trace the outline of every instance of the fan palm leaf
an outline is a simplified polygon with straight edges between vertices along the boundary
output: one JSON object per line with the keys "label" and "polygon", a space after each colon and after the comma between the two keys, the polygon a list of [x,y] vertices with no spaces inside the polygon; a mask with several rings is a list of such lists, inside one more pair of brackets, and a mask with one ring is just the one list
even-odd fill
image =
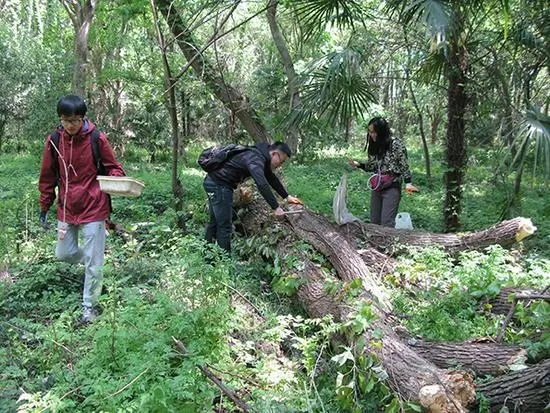
{"label": "fan palm leaf", "polygon": [[539,168],[543,170],[545,180],[550,178],[550,117],[537,109],[534,108],[526,111],[525,117],[518,126],[517,135],[513,144],[520,147],[513,159],[511,167],[517,167],[525,164],[527,158],[531,152],[534,152],[533,172],[534,177]]}
{"label": "fan palm leaf", "polygon": [[294,10],[302,28],[305,39],[309,38],[325,29],[327,25],[333,25],[339,28],[346,27],[354,27],[355,22],[362,21],[365,16],[365,9],[360,1],[352,0],[294,0],[292,3]]}
{"label": "fan palm leaf", "polygon": [[300,88],[301,90],[302,106],[300,110],[293,112],[289,120],[290,122],[309,121],[312,117],[319,118],[325,118],[331,125],[348,126],[351,119],[361,116],[375,99],[371,86],[361,71],[362,60],[359,54],[351,49],[345,49],[338,52],[331,53],[312,63],[307,70]]}

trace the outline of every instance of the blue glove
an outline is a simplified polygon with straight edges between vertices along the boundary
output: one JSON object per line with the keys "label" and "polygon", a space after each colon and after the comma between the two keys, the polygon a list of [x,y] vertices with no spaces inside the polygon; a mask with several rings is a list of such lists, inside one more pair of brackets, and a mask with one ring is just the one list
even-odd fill
{"label": "blue glove", "polygon": [[40,225],[44,230],[48,229],[47,216],[47,211],[41,211],[40,214],[39,221]]}

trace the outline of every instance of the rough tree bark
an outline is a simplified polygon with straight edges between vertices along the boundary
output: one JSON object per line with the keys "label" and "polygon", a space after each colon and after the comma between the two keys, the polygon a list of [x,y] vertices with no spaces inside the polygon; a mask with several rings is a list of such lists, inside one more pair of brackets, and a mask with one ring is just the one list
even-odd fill
{"label": "rough tree bark", "polygon": [[448,86],[447,95],[447,109],[448,117],[446,137],[446,169],[444,173],[444,178],[446,189],[446,193],[443,213],[446,232],[457,232],[461,225],[460,220],[462,197],[462,187],[466,162],[465,115],[468,102],[467,88],[468,80],[469,56],[464,42],[461,40],[466,32],[466,19],[460,3],[451,3],[453,15],[453,30],[447,31],[447,38],[449,50],[446,55],[446,62]]}
{"label": "rough tree bark", "polygon": [[503,407],[506,406],[510,412],[519,412],[536,413],[546,411],[546,407],[550,402],[550,359],[526,369],[511,373],[497,378],[488,383],[479,385],[478,389],[485,397],[489,399],[489,407],[491,412],[501,412]]}
{"label": "rough tree bark", "polygon": [[340,231],[350,243],[354,243],[358,240],[366,241],[372,246],[393,254],[397,251],[399,245],[403,245],[419,247],[438,246],[451,253],[455,253],[465,250],[479,250],[495,244],[507,247],[533,234],[536,230],[530,219],[519,217],[510,220],[501,222],[487,229],[478,232],[457,234],[444,234],[405,230],[384,227],[374,224],[368,224],[355,221],[341,226]]}
{"label": "rough tree bark", "polygon": [[[500,292],[490,303],[491,305],[491,312],[495,314],[503,315],[507,315],[511,308],[514,296],[520,295],[531,295],[540,294],[542,291],[537,291],[531,288],[505,287]],[[527,306],[528,302],[525,303]]]}
{"label": "rough tree bark", "polygon": [[431,361],[437,366],[441,368],[451,368],[458,367],[473,371],[476,375],[480,376],[489,375],[498,376],[509,372],[512,365],[523,365],[526,358],[526,351],[516,346],[504,345],[492,343],[435,343],[427,342],[420,340],[410,339],[406,342],[418,354]]}
{"label": "rough tree bark", "polygon": [[[444,353],[444,346],[451,353],[452,345],[435,344],[415,347],[406,342],[396,332],[401,328],[394,325],[387,291],[378,283],[368,265],[337,228],[321,217],[304,210],[302,213],[288,215],[284,225],[290,234],[278,244],[279,253],[285,255],[291,247],[292,239],[301,239],[311,244],[329,260],[343,284],[339,291],[330,293],[326,285],[338,283],[309,260],[306,255],[302,256],[304,264],[301,274],[304,280],[296,295],[311,317],[320,317],[330,314],[338,320],[345,320],[355,316],[356,307],[362,303],[370,303],[376,318],[363,333],[365,343],[379,343],[365,349],[376,355],[389,376],[388,385],[405,399],[418,402],[430,412],[465,412],[475,399],[475,390],[471,376],[466,371],[446,370],[440,366],[449,367],[449,360],[455,361],[481,374],[500,372],[500,368],[521,359],[523,352],[512,348],[462,344],[460,348],[469,350],[469,355],[459,349],[444,362],[439,355]],[[250,213],[243,216],[241,220],[248,233],[258,232],[271,225],[269,214],[256,202],[248,206]],[[361,278],[363,290],[360,296],[354,299],[355,306],[346,299],[345,293],[348,282],[357,278]],[[522,398],[530,392],[529,386],[521,383],[527,383],[534,378],[525,374],[517,374],[513,379],[522,390],[517,395]],[[509,238],[511,230],[490,230],[490,239]],[[428,234],[429,239],[442,241],[434,234]],[[454,239],[452,246],[459,246],[464,243]],[[485,241],[478,241],[478,246],[485,246]],[[485,240],[487,235],[472,238]],[[493,388],[486,388],[489,395]],[[429,359],[436,361],[439,367]],[[476,354],[480,357],[469,357]],[[499,237],[494,234],[504,234]]]}

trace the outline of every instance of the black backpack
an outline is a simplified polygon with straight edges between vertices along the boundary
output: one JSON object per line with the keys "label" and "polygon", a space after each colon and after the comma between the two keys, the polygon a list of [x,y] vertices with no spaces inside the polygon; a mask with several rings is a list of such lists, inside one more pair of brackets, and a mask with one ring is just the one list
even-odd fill
{"label": "black backpack", "polygon": [[250,147],[238,144],[230,144],[220,147],[210,147],[202,151],[197,162],[205,172],[211,172],[220,168],[224,163],[237,154],[246,150],[251,149]]}

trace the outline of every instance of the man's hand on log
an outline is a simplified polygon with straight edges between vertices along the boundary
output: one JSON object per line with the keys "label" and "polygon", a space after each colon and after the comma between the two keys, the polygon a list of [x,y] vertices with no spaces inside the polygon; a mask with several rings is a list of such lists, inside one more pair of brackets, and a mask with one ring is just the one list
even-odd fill
{"label": "man's hand on log", "polygon": [[289,204],[300,205],[304,205],[302,201],[299,198],[289,195],[286,199],[288,203]]}

